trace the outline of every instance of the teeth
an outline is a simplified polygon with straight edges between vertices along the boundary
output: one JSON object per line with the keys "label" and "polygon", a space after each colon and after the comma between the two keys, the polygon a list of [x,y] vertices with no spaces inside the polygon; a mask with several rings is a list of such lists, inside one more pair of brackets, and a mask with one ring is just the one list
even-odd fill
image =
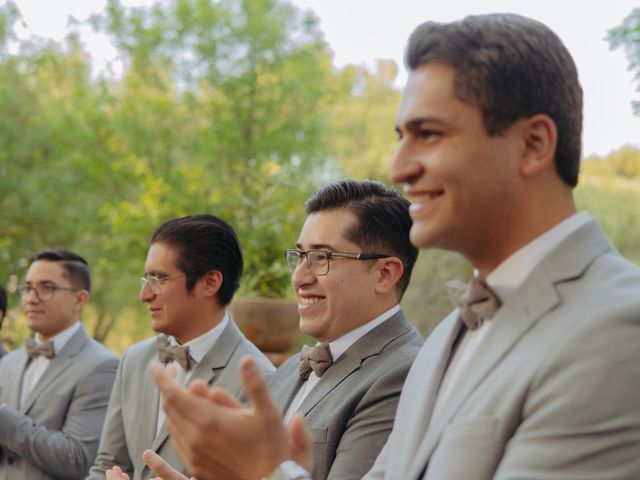
{"label": "teeth", "polygon": [[302,298],[299,298],[298,303],[302,305],[312,305],[317,303],[323,300],[319,297],[315,297],[305,298],[300,297]]}

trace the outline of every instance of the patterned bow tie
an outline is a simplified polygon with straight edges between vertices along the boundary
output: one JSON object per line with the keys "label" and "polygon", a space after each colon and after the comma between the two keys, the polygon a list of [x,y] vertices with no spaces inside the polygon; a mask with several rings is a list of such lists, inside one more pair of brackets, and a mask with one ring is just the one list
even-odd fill
{"label": "patterned bow tie", "polygon": [[312,370],[318,377],[322,377],[324,373],[333,363],[333,359],[330,348],[328,344],[320,344],[312,348],[305,345],[300,354],[299,374],[302,379],[307,380]]}
{"label": "patterned bow tie", "polygon": [[55,355],[53,342],[50,340],[37,344],[34,339],[28,337],[25,341],[25,346],[28,358],[33,360],[33,358],[41,355],[48,359],[52,359]]}
{"label": "patterned bow tie", "polygon": [[496,293],[490,288],[485,279],[481,274],[477,273],[471,281],[467,284],[458,280],[454,280],[447,283],[450,296],[459,308],[460,317],[468,329],[473,330],[478,328],[483,324],[484,320],[488,320],[492,318],[502,303]]}
{"label": "patterned bow tie", "polygon": [[164,335],[159,335],[156,340],[156,344],[159,360],[165,364],[174,361],[178,362],[180,364],[184,371],[189,371],[191,365],[188,346],[171,345],[168,338]]}

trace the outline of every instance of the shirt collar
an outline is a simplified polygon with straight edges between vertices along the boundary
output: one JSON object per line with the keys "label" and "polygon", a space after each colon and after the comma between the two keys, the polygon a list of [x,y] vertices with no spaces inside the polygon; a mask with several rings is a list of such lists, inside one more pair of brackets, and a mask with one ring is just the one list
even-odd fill
{"label": "shirt collar", "polygon": [[[216,342],[219,338],[229,322],[229,313],[225,312],[223,319],[214,327],[203,334],[185,343],[184,346],[189,346],[189,355],[196,363],[200,363],[204,357],[213,347]],[[173,336],[169,336],[169,340],[172,345],[176,345],[177,342]]]}
{"label": "shirt collar", "polygon": [[334,361],[338,359],[349,347],[366,334],[400,311],[400,305],[396,305],[374,319],[348,332],[340,337],[329,343],[329,345]]}
{"label": "shirt collar", "polygon": [[580,212],[572,215],[556,225],[517,251],[505,260],[487,276],[487,282],[496,292],[504,303],[514,290],[520,287],[527,277],[540,262],[558,245],[566,238],[580,227],[589,222],[593,218],[586,212]]}
{"label": "shirt collar", "polygon": [[[54,348],[54,352],[57,354],[63,349],[66,344],[71,338],[80,328],[80,324],[77,320],[76,322],[66,329],[62,331],[50,338],[53,343]],[[43,342],[42,341],[40,334],[36,332],[35,337],[35,342],[39,344]]]}

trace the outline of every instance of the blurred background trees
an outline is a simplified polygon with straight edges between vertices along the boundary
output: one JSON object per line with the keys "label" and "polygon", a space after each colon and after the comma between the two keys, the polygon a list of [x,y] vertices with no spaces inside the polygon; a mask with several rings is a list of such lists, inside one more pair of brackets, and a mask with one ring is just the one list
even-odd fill
{"label": "blurred background trees", "polygon": [[[239,234],[247,265],[239,295],[290,297],[289,277],[281,251],[294,244],[304,219],[303,201],[322,183],[344,177],[386,179],[387,164],[396,142],[392,126],[400,93],[393,83],[398,69],[394,62],[380,60],[372,72],[359,65],[336,70],[316,17],[279,0],[170,0],[149,8],[125,8],[116,0],[110,0],[106,10],[91,17],[91,28],[110,39],[119,56],[106,72],[97,74],[79,31],[71,27],[65,42],[18,38],[14,33],[21,14],[12,2],[0,6],[0,171],[0,279],[12,294],[23,276],[30,256],[41,248],[62,246],[82,253],[90,263],[94,280],[93,300],[84,318],[92,334],[118,352],[150,332],[146,310],[137,302],[138,279],[142,273],[149,236],[160,223],[176,216],[209,211],[228,220]],[[598,217],[621,253],[640,263],[640,151],[627,146],[605,157],[585,160],[577,198],[580,206]],[[451,307],[444,285],[450,278],[467,276],[470,268],[458,255],[433,250],[421,253],[413,282],[403,302],[410,318],[426,335]],[[609,34],[612,45],[626,47],[631,66],[640,72],[639,9]],[[19,342],[28,332],[14,296],[2,336]]]}

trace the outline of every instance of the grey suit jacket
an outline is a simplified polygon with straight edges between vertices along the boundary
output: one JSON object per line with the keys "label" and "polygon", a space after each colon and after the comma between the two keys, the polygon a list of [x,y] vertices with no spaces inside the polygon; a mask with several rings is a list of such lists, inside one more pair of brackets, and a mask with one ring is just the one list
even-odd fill
{"label": "grey suit jacket", "polygon": [[426,342],[407,378],[393,430],[386,445],[367,478],[404,479],[594,479],[640,479],[640,270],[614,252],[596,222],[591,221],[569,236],[543,260],[497,312],[489,330],[442,408],[433,413],[434,401],[455,340],[461,327],[456,310],[446,318]]}
{"label": "grey suit jacket", "polygon": [[[391,430],[402,386],[410,367],[422,344],[422,338],[416,329],[407,322],[401,311],[356,341],[324,374],[318,383],[303,401],[298,409],[304,416],[305,425],[312,435],[314,464],[314,479],[360,479],[372,465]],[[299,355],[295,355],[284,363],[273,376],[269,386],[274,398],[284,414],[301,383],[298,376]]]}
{"label": "grey suit jacket", "polygon": [[[174,468],[186,474],[185,469],[169,439],[165,425],[156,435],[159,400],[159,392],[148,369],[150,363],[158,361],[154,337],[134,345],[125,352],[115,382],[96,459],[87,478],[93,480],[104,480],[106,471],[115,465],[119,466],[135,480],[151,478],[155,476],[143,461],[142,454],[145,449],[152,449],[160,455]],[[191,378],[203,380],[210,384],[222,387],[238,398],[242,398],[243,391],[238,372],[238,362],[246,355],[252,355],[257,361],[266,376],[270,376],[274,370],[273,365],[252,343],[248,341],[231,320],[213,347],[196,367]]]}
{"label": "grey suit jacket", "polygon": [[23,376],[27,363],[27,357],[24,347],[7,354],[0,361],[0,382],[3,386],[2,398],[7,403],[0,408],[0,449],[2,457],[0,464],[0,480],[82,479],[94,460],[110,393],[119,360],[103,346],[89,337],[82,326],[51,361],[44,373],[29,395],[23,409],[18,408]]}

